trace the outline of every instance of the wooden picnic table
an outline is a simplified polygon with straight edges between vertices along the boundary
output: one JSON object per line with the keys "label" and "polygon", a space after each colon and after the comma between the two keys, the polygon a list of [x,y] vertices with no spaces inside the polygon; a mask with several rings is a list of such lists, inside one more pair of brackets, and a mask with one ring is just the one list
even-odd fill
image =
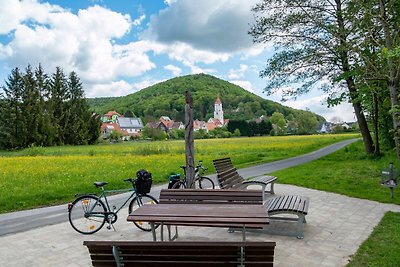
{"label": "wooden picnic table", "polygon": [[163,241],[163,225],[167,225],[169,232],[169,241],[178,238],[177,229],[175,236],[171,240],[170,229],[171,225],[199,226],[235,228],[241,228],[243,241],[246,239],[245,234],[246,227],[251,228],[261,228],[269,223],[268,214],[264,205],[249,205],[221,204],[217,205],[213,204],[203,204],[199,205],[187,204],[159,204],[157,205],[144,205],[140,207],[127,217],[127,221],[143,221],[150,222],[152,228],[153,240],[156,241],[155,224],[161,224],[161,241]]}

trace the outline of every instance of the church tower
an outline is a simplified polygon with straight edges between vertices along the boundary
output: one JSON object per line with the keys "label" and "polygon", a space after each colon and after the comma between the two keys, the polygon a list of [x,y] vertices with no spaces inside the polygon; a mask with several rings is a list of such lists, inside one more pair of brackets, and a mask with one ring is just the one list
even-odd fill
{"label": "church tower", "polygon": [[215,102],[214,115],[214,119],[218,119],[222,125],[224,124],[224,120],[222,107],[222,103],[219,97],[220,96],[218,96]]}

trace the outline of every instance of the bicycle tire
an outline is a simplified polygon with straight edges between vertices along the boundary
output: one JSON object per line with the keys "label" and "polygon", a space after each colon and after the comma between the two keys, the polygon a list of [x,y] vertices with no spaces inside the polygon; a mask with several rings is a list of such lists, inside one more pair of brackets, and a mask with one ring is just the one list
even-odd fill
{"label": "bicycle tire", "polygon": [[[130,202],[129,207],[129,214],[130,214],[135,211],[138,207],[145,205],[158,204],[158,200],[153,197],[149,195],[138,195],[140,196],[135,196],[133,200]],[[135,221],[134,222],[135,226],[144,231],[149,232],[151,231],[151,225],[149,222]],[[159,224],[156,224],[154,228],[158,228]]]}
{"label": "bicycle tire", "polygon": [[178,182],[177,182],[173,185],[172,189],[186,189],[186,186],[184,182],[180,181]]}
{"label": "bicycle tire", "polygon": [[104,225],[106,221],[106,216],[107,210],[105,205],[97,196],[91,195],[84,195],[75,199],[70,208],[69,209],[69,221],[73,229],[82,234],[91,234],[95,233],[101,229]]}
{"label": "bicycle tire", "polygon": [[215,189],[215,185],[211,178],[203,176],[198,179],[198,184],[200,189]]}

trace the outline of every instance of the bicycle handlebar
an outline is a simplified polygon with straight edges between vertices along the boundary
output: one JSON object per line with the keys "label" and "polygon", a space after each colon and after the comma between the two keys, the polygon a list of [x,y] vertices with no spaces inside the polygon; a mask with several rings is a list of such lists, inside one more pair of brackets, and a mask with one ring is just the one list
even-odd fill
{"label": "bicycle handlebar", "polygon": [[126,178],[128,179],[125,179],[122,181],[134,183],[135,179],[136,178]]}
{"label": "bicycle handlebar", "polygon": [[[205,171],[209,168],[204,167],[202,164],[202,160],[199,160],[198,164],[197,165],[196,167],[195,165],[195,172],[198,172],[200,168],[204,170],[202,171]],[[185,172],[186,168],[186,165],[181,165],[180,168],[182,168]]]}

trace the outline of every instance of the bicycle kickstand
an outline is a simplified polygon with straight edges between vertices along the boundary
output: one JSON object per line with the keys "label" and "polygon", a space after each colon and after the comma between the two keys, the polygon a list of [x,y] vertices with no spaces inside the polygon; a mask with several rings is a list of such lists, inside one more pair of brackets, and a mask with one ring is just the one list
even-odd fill
{"label": "bicycle kickstand", "polygon": [[111,227],[115,232],[116,230],[112,222],[108,222],[109,225],[107,227],[108,230],[111,230]]}

